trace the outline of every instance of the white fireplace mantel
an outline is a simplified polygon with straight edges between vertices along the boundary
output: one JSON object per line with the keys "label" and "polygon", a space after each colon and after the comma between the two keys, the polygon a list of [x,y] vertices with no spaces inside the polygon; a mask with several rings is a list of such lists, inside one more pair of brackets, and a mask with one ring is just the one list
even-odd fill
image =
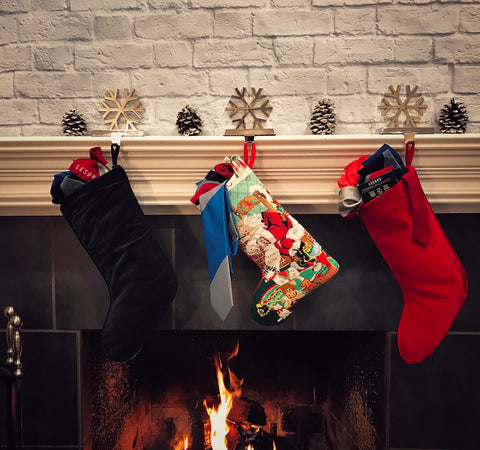
{"label": "white fireplace mantel", "polygon": [[[255,172],[272,194],[292,213],[337,213],[337,183],[346,164],[362,155],[370,155],[386,142],[403,155],[404,143],[402,135],[331,135],[327,136],[268,136],[256,137],[257,156],[254,167]],[[222,162],[226,155],[243,154],[243,137],[160,137],[148,136],[144,137],[126,137],[122,139],[119,163],[125,168],[136,196],[147,214],[199,214],[189,201],[195,190],[195,186],[215,164]],[[0,215],[59,215],[59,206],[51,204],[50,187],[54,174],[66,170],[75,158],[87,158],[90,147],[101,146],[106,159],[110,157],[110,137],[0,137]],[[480,212],[480,134],[440,135],[419,135],[415,137],[416,149],[414,163],[429,201],[436,212]]]}

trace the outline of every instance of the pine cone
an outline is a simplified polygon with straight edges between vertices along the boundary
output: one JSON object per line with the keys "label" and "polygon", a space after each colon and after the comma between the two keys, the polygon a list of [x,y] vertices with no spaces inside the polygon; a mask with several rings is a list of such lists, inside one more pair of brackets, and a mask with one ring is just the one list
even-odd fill
{"label": "pine cone", "polygon": [[86,122],[81,115],[77,113],[75,109],[73,109],[63,115],[62,124],[63,133],[70,136],[81,136],[86,134],[87,130]]}
{"label": "pine cone", "polygon": [[196,110],[188,105],[187,104],[177,115],[177,119],[176,124],[179,134],[183,136],[196,136],[201,134],[202,121],[198,115]]}
{"label": "pine cone", "polygon": [[314,109],[312,115],[310,122],[310,129],[313,134],[320,135],[333,134],[336,129],[336,117],[334,112],[334,108],[332,104],[329,100],[323,98],[317,105]]}
{"label": "pine cone", "polygon": [[449,104],[445,104],[443,109],[441,110],[439,119],[440,129],[441,133],[448,133],[452,134],[457,133],[465,133],[468,120],[468,116],[466,112],[466,109],[463,103],[455,102],[454,98],[452,98]]}

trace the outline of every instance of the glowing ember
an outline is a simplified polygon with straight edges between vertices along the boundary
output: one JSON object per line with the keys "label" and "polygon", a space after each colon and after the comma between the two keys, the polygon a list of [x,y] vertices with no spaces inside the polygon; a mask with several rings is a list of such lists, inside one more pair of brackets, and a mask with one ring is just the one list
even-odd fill
{"label": "glowing ember", "polygon": [[[210,437],[212,450],[228,450],[227,443],[227,435],[230,431],[230,427],[227,420],[228,415],[232,407],[234,398],[240,396],[241,387],[243,380],[238,379],[228,367],[229,381],[230,389],[226,386],[223,372],[222,371],[222,363],[218,355],[215,360],[220,400],[219,406],[214,405],[210,408],[205,401],[203,402],[210,419],[211,429]],[[236,348],[232,354],[228,359],[233,358],[238,352],[238,343]]]}

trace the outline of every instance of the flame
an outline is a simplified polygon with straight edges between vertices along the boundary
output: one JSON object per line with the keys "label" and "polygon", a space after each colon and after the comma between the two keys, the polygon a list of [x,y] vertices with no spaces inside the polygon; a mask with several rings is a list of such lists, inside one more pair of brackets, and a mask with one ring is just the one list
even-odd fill
{"label": "flame", "polygon": [[275,441],[273,441],[273,445],[272,450],[277,450],[276,446]]}
{"label": "flame", "polygon": [[176,442],[172,450],[188,450],[189,446],[189,441],[188,436],[184,436],[183,440],[178,440],[180,441]]}
{"label": "flame", "polygon": [[232,359],[238,355],[239,349],[239,343],[238,340],[234,349],[227,359],[227,361]]}
{"label": "flame", "polygon": [[[212,450],[228,450],[227,443],[227,435],[230,431],[230,427],[227,420],[228,415],[232,407],[234,398],[240,396],[241,391],[241,387],[243,380],[239,378],[228,368],[230,390],[226,385],[222,369],[221,359],[217,356],[215,360],[217,379],[219,391],[220,403],[216,408],[214,404],[211,409],[204,400],[205,407],[210,419],[211,429],[210,437]],[[227,360],[231,359],[238,354],[238,342],[234,351]]]}

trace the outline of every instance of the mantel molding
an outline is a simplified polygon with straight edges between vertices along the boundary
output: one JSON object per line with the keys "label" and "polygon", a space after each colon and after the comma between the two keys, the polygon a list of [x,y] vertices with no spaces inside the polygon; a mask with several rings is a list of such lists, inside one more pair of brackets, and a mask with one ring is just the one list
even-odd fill
{"label": "mantel molding", "polygon": [[[256,137],[257,155],[254,168],[256,174],[281,203],[292,213],[337,213],[337,183],[346,164],[364,154],[371,154],[386,142],[403,155],[404,144],[402,135],[331,135],[327,136],[268,136]],[[189,201],[195,190],[195,183],[226,156],[243,153],[243,139],[239,137],[123,137],[118,162],[125,168],[136,196],[147,214],[199,214]],[[110,137],[0,137],[0,215],[60,215],[58,204],[53,206],[49,193],[53,175],[67,169],[74,158],[87,158],[90,147],[101,146],[106,157],[109,153]],[[480,212],[480,134],[457,135],[419,135],[415,138],[416,148],[414,163],[429,201],[436,212]]]}

